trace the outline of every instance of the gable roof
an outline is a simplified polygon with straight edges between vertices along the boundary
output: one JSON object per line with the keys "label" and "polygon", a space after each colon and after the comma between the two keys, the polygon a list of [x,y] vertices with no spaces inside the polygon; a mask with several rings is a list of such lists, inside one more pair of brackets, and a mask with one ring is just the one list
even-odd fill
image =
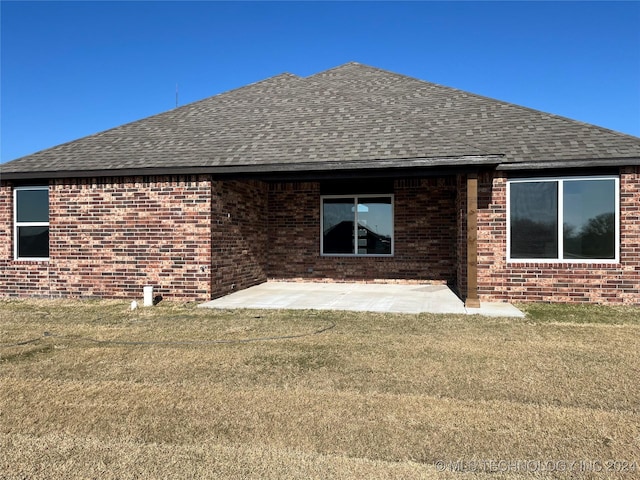
{"label": "gable roof", "polygon": [[137,121],[32,154],[0,166],[3,178],[82,176],[101,174],[176,172],[288,172],[318,170],[495,165],[504,168],[539,168],[590,164],[594,166],[640,164],[640,138],[356,63],[347,64],[304,78],[289,74],[283,74]]}

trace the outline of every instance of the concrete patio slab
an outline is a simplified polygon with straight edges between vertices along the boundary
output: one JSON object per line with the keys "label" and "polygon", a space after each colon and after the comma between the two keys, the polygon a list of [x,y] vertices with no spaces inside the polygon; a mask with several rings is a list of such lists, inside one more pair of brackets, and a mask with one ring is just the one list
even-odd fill
{"label": "concrete patio slab", "polygon": [[242,308],[269,309],[300,309],[360,311],[402,313],[429,313],[474,314],[507,317],[524,317],[523,313],[512,305],[505,303],[482,303],[480,308],[465,308],[464,303],[446,285],[412,285],[345,283],[266,282],[199,305],[201,307],[225,309]]}

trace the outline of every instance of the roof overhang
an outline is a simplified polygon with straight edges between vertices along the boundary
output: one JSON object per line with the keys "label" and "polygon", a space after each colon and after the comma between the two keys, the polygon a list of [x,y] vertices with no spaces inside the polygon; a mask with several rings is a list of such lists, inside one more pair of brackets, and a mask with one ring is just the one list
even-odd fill
{"label": "roof overhang", "polygon": [[167,167],[106,169],[84,170],[27,171],[4,172],[0,164],[0,180],[35,180],[69,178],[92,178],[171,175],[194,175],[207,174],[219,176],[230,176],[274,179],[299,178],[304,177],[309,178],[326,179],[336,177],[362,177],[436,175],[456,173],[482,168],[494,168],[500,171],[519,171],[640,166],[640,158],[635,157],[595,159],[544,160],[533,162],[515,162],[503,163],[504,156],[495,154],[487,155],[447,157],[435,157],[342,161],[309,162],[230,165]]}
{"label": "roof overhang", "polygon": [[534,162],[520,162],[502,163],[497,166],[497,170],[508,171],[541,170],[544,169],[559,169],[582,168],[616,167],[627,166],[636,166],[640,165],[640,158],[607,158],[603,159],[579,159],[538,161]]}
{"label": "roof overhang", "polygon": [[443,170],[457,171],[482,167],[496,168],[503,159],[502,155],[473,155],[474,156],[439,157],[338,161],[278,163],[251,165],[233,165],[131,168],[94,170],[66,170],[23,172],[3,172],[0,164],[0,179],[11,180],[26,180],[68,178],[126,177],[135,176],[178,175],[191,175],[208,174],[224,176],[261,177],[312,175],[326,177],[334,176],[338,172],[349,173],[351,177],[359,172],[366,174],[385,172],[396,172],[429,171],[439,173]]}

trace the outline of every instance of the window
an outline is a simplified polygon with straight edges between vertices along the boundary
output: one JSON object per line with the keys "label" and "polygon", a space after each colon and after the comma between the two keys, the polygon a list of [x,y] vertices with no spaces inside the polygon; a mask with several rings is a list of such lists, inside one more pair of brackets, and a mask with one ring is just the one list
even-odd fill
{"label": "window", "polygon": [[618,255],[619,236],[618,177],[576,177],[574,178],[515,180],[508,181],[508,260],[563,261],[617,261]]}
{"label": "window", "polygon": [[48,187],[19,187],[14,189],[14,255],[16,259],[47,259],[49,255],[49,196]]}
{"label": "window", "polygon": [[322,197],[321,220],[321,251],[323,255],[347,255],[368,256],[393,255],[393,196],[367,195],[365,196],[330,196]]}

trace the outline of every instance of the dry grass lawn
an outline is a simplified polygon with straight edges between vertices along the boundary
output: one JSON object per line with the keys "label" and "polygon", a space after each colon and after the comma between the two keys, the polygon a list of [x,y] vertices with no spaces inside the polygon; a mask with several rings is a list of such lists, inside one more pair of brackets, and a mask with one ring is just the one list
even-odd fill
{"label": "dry grass lawn", "polygon": [[0,301],[0,479],[152,479],[221,478],[253,479],[476,478],[640,478],[640,308],[528,306],[526,320],[445,315],[405,315],[304,311],[209,310],[169,303],[131,312],[125,302],[28,301]]}

